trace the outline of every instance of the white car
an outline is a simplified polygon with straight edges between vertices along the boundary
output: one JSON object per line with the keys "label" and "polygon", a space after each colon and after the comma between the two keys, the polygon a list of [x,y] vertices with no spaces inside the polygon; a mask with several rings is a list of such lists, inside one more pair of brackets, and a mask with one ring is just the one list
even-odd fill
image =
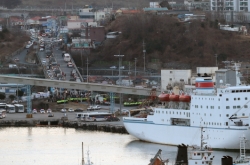
{"label": "white car", "polygon": [[44,51],[44,48],[40,48],[40,51]]}
{"label": "white car", "polygon": [[48,108],[47,113],[52,113],[52,111],[53,110],[49,109]]}
{"label": "white car", "polygon": [[69,107],[68,112],[74,112],[74,109],[70,108]]}
{"label": "white car", "polygon": [[40,109],[40,113],[43,114],[45,114],[45,110],[44,109]]}
{"label": "white car", "polygon": [[110,69],[116,69],[116,66],[111,66]]}
{"label": "white car", "polygon": [[121,114],[125,115],[129,114],[130,111],[126,109],[122,109],[121,112]]}
{"label": "white car", "polygon": [[13,100],[12,103],[14,104],[19,102],[17,100]]}
{"label": "white car", "polygon": [[100,110],[102,108],[98,105],[94,106],[89,106],[87,109],[87,111],[98,110]]}
{"label": "white car", "polygon": [[61,109],[62,114],[63,113],[66,113],[67,111],[67,110],[63,108],[64,109]]}
{"label": "white car", "polygon": [[37,110],[35,109],[33,109],[32,113],[35,114],[37,114]]}
{"label": "white car", "polygon": [[67,66],[71,68],[72,66],[73,68],[73,64],[70,62],[68,62]]}

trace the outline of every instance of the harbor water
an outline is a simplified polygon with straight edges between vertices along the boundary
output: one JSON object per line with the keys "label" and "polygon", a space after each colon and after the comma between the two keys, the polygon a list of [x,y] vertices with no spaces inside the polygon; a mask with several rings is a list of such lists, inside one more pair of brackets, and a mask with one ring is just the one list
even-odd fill
{"label": "harbor water", "polygon": [[[161,159],[169,159],[169,165],[173,164],[176,157],[177,147],[150,143],[139,141],[131,135],[89,131],[79,130],[70,128],[52,127],[7,127],[5,128],[0,128],[0,139],[1,143],[0,152],[0,159],[1,165],[81,165],[82,159],[82,141],[84,144],[84,159],[87,160],[87,151],[89,151],[89,156],[94,165],[148,165],[151,158],[153,158],[159,149],[162,149]],[[215,155],[215,165],[220,165],[221,156],[227,155],[231,156],[235,159],[239,154],[238,152],[234,152],[214,151],[213,155]]]}

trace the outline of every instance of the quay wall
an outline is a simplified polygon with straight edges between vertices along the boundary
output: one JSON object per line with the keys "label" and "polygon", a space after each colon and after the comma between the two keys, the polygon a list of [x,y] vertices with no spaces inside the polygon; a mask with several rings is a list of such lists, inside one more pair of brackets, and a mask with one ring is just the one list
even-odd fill
{"label": "quay wall", "polygon": [[94,131],[98,131],[115,133],[128,134],[128,133],[124,126],[115,124],[115,122],[84,122],[64,120],[4,120],[0,121],[0,127],[58,127],[71,128],[87,130]]}

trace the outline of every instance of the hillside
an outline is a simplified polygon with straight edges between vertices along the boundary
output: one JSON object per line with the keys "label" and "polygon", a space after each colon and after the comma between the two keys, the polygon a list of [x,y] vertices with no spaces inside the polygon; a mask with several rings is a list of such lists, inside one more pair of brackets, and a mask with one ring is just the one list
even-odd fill
{"label": "hillside", "polygon": [[250,42],[250,38],[234,32],[224,31],[218,29],[218,22],[207,20],[203,22],[199,21],[194,21],[191,23],[185,23],[179,22],[176,18],[165,15],[150,15],[140,14],[142,15],[128,16],[120,16],[105,29],[108,31],[121,31],[122,33],[119,38],[112,40],[106,40],[98,50],[92,51],[95,60],[97,55],[99,60],[106,61],[111,61],[116,60],[113,55],[120,53],[124,55],[123,60],[133,62],[136,57],[138,60],[138,66],[143,66],[143,58],[142,47],[143,39],[146,44],[146,63],[148,67],[153,62],[158,62],[157,65],[161,68],[194,68],[197,66],[215,66],[215,54],[218,54],[218,64],[225,60],[246,61],[250,52],[250,47],[248,46]]}

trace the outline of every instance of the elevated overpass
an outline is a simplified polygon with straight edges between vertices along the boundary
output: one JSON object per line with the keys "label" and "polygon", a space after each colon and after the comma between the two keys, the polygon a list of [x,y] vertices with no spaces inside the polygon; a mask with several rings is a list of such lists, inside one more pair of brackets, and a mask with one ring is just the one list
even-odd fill
{"label": "elevated overpass", "polygon": [[[121,86],[113,85],[102,84],[90,83],[79,82],[67,81],[54,80],[35,78],[21,77],[0,75],[0,82],[3,83],[9,83],[22,84],[38,86],[53,87],[58,88],[75,89],[93,91],[99,91],[106,92],[121,93],[125,94],[142,95],[149,96],[151,92],[151,88],[138,88]],[[156,92],[157,97],[160,93],[160,91],[156,91]]]}

